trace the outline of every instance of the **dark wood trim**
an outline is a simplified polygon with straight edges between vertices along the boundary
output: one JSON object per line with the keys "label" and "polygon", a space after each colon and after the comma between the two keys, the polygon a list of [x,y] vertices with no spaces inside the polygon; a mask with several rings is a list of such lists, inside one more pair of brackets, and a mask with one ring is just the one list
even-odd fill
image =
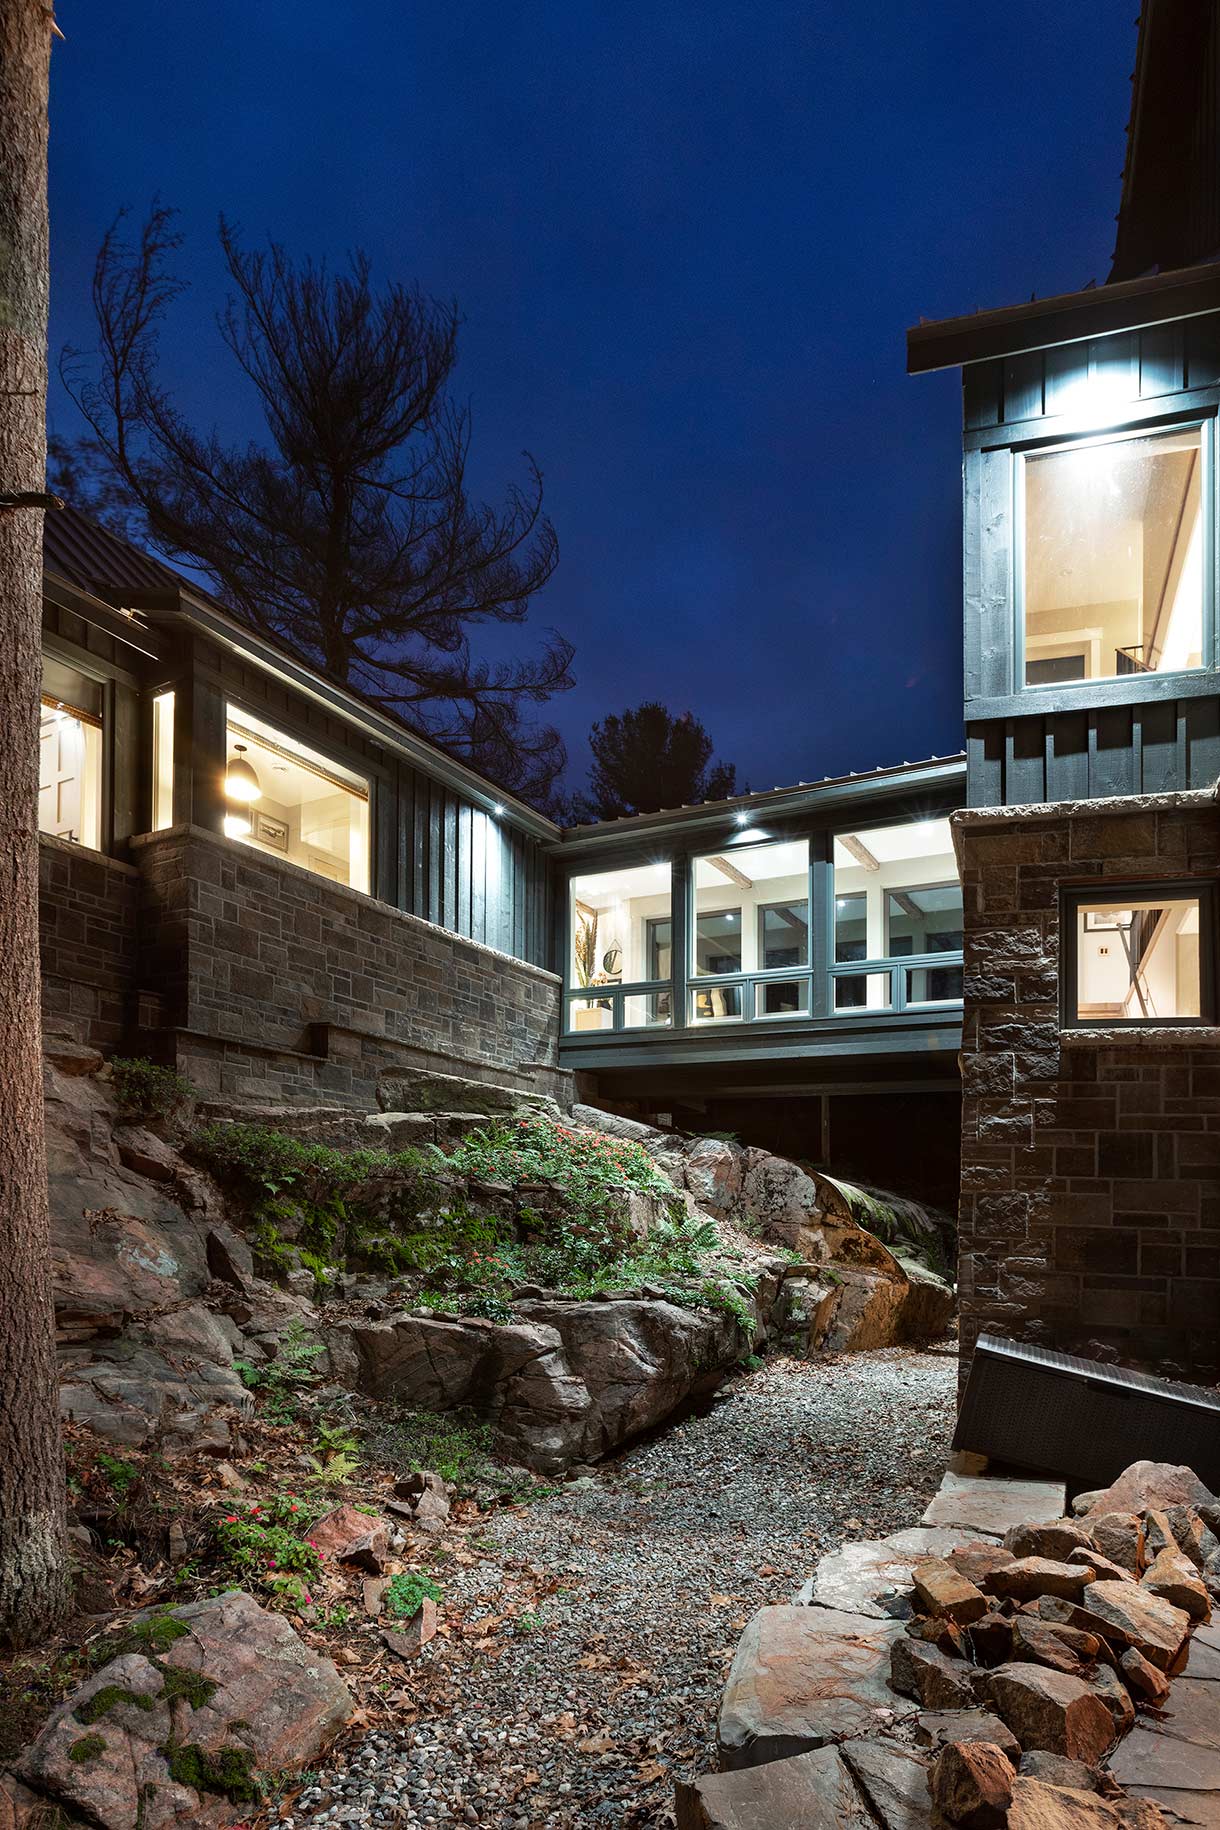
{"label": "dark wood trim", "polygon": [[1220,264],[1212,264],[1036,300],[1024,304],[916,325],[907,332],[908,373],[918,374],[1173,322],[1220,310]]}

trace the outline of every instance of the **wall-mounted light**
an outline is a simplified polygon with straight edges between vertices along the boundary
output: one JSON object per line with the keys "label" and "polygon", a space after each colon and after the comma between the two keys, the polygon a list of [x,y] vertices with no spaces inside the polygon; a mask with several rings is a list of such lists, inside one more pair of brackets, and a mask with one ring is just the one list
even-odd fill
{"label": "wall-mounted light", "polygon": [[491,810],[494,817],[500,817],[504,812],[504,808],[502,803],[496,803]]}
{"label": "wall-mounted light", "polygon": [[252,829],[250,817],[245,812],[225,813],[223,821],[223,829],[225,837],[234,838],[243,838],[250,835]]}
{"label": "wall-mounted light", "polygon": [[[228,799],[240,802],[251,803],[261,798],[262,792],[258,776],[252,765],[245,759],[246,745],[236,743],[234,756],[228,763],[225,779],[225,792]],[[250,830],[248,821],[245,830]]]}
{"label": "wall-mounted light", "polygon": [[735,814],[736,823],[743,826],[748,824],[750,820],[750,813],[744,810],[740,810]]}

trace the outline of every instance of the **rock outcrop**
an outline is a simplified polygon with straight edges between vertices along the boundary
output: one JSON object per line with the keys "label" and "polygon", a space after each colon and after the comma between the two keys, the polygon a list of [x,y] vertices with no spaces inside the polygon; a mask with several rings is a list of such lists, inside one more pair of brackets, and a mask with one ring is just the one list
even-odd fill
{"label": "rock outcrop", "polygon": [[[63,1412],[119,1444],[231,1450],[250,1402],[237,1364],[267,1362],[289,1326],[329,1348],[331,1376],[364,1392],[439,1411],[470,1408],[493,1423],[500,1451],[545,1474],[605,1455],[715,1385],[749,1352],[770,1344],[798,1353],[858,1350],[943,1331],[952,1301],[948,1285],[898,1259],[852,1220],[840,1195],[790,1162],[719,1140],[680,1137],[577,1106],[571,1124],[639,1141],[694,1215],[744,1224],[762,1243],[750,1253],[750,1287],[725,1284],[722,1307],[709,1307],[696,1277],[689,1307],[670,1289],[620,1291],[609,1300],[574,1301],[559,1293],[521,1289],[508,1322],[407,1309],[387,1278],[362,1269],[359,1249],[336,1286],[343,1314],[316,1300],[314,1275],[288,1252],[276,1281],[258,1275],[240,1215],[216,1184],[155,1128],[122,1119],[97,1055],[52,1042],[48,1044],[46,1103]],[[339,1149],[443,1146],[525,1108],[515,1090],[411,1068],[383,1076],[380,1111],[366,1116],[335,1108],[209,1108],[211,1122],[241,1119],[283,1129],[299,1140]],[[667,1215],[665,1197],[624,1188],[622,1220],[626,1233],[645,1240]],[[444,1198],[481,1203],[490,1214],[507,1212],[515,1199],[509,1186],[443,1178]],[[562,1190],[539,1187],[530,1203],[562,1223]],[[560,1117],[549,1101],[532,1100],[529,1113]],[[802,1250],[801,1263],[769,1250],[782,1244]],[[372,1169],[381,1199],[386,1171]]]}
{"label": "rock outcrop", "polygon": [[137,1617],[122,1633],[128,1649],[109,1661],[53,1712],[36,1739],[20,1756],[8,1795],[13,1830],[55,1821],[55,1806],[103,1830],[164,1830],[177,1824],[217,1830],[258,1808],[266,1778],[306,1766],[334,1738],[352,1710],[353,1700],[331,1660],[309,1649],[282,1616],[262,1609],[249,1595],[236,1591],[206,1601]]}

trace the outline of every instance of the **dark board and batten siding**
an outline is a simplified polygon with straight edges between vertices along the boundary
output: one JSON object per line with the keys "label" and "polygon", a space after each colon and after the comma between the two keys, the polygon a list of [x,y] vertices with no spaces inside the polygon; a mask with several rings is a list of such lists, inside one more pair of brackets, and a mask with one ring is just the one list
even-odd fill
{"label": "dark board and batten siding", "polygon": [[373,789],[373,891],[380,900],[452,932],[546,969],[552,966],[552,910],[548,864],[540,842],[390,752],[388,748],[252,665],[244,665],[237,657],[201,645],[197,678],[223,747],[223,702],[227,697],[248,706],[251,711],[370,779]]}
{"label": "dark board and batten siding", "polygon": [[1173,791],[1210,785],[1220,774],[1220,699],[1214,667],[1189,679],[1151,676],[1025,693],[1021,687],[1015,598],[1019,560],[1014,512],[1014,448],[1080,431],[1081,383],[1102,383],[1116,429],[1170,420],[1177,415],[1214,415],[1220,402],[1220,318],[1213,316],[968,365],[964,371],[965,672],[968,801],[971,806],[1007,805]]}

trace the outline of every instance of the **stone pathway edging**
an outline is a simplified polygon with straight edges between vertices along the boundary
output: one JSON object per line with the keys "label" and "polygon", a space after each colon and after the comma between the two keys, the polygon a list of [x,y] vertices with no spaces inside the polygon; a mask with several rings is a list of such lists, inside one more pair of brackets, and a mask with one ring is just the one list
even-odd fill
{"label": "stone pathway edging", "polygon": [[881,1825],[884,1830],[1108,1830],[1165,1830],[1176,1823],[1220,1830],[1220,1628],[1209,1625],[1211,1596],[1220,1597],[1220,1506],[1189,1471],[1139,1462],[1103,1493],[1080,1496],[1068,1518],[1064,1484],[951,1471],[914,1529],[844,1546],[823,1560],[791,1604],[760,1608],[742,1634],[724,1692],[719,1722],[720,1773],[676,1788],[677,1830],[781,1830],[784,1825]]}

